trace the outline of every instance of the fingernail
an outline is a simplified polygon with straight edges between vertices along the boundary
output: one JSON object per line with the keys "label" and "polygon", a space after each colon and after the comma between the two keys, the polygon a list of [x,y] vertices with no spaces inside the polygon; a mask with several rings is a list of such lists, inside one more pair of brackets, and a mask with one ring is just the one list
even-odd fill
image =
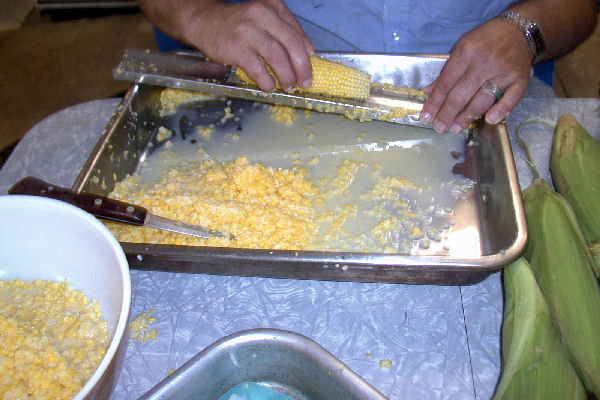
{"label": "fingernail", "polygon": [[305,80],[302,85],[303,88],[305,89],[309,89],[312,85],[312,78],[308,78],[310,79]]}
{"label": "fingernail", "polygon": [[460,133],[463,130],[461,126],[457,124],[453,124],[449,129],[451,133],[456,134]]}
{"label": "fingernail", "polygon": [[443,133],[446,129],[446,125],[443,123],[439,121],[436,121],[434,124],[434,130],[439,133]]}
{"label": "fingernail", "polygon": [[422,113],[420,118],[422,122],[426,123],[430,123],[432,120],[432,115],[430,113],[426,112]]}
{"label": "fingernail", "polygon": [[493,125],[498,123],[500,119],[499,114],[497,111],[494,111],[486,115],[486,122],[490,123],[488,124],[493,124]]}

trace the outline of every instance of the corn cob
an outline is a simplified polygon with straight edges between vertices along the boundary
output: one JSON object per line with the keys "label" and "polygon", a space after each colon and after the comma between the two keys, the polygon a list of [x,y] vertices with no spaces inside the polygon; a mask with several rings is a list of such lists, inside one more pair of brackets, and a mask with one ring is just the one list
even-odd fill
{"label": "corn cob", "polygon": [[503,273],[505,301],[504,312],[504,320],[502,328],[502,373],[493,399],[538,399],[542,400],[555,399],[586,399],[587,395],[584,386],[570,363],[553,325],[548,306],[542,295],[527,260],[520,258],[505,268]]}
{"label": "corn cob", "polygon": [[523,197],[529,232],[529,242],[524,254],[525,258],[529,261],[539,287],[549,306],[552,319],[571,362],[587,389],[600,397],[600,306],[600,287],[597,283],[592,268],[593,260],[577,224],[573,211],[565,199],[559,194],[553,191],[544,180],[538,179],[523,192]]}
{"label": "corn cob", "polygon": [[588,242],[600,241],[600,142],[590,135],[578,122],[573,115],[565,114],[560,117],[557,123],[554,135],[551,156],[550,168],[554,185],[557,191],[562,194],[572,207],[582,232]]}
{"label": "corn cob", "polygon": [[[366,73],[351,67],[315,56],[310,56],[313,80],[312,86],[308,89],[297,88],[297,90],[310,93],[364,100],[369,96],[371,76]],[[244,82],[255,85],[256,83],[240,68],[236,68],[236,74],[238,78]],[[269,66],[269,71],[276,81],[276,88],[282,89],[278,81]]]}

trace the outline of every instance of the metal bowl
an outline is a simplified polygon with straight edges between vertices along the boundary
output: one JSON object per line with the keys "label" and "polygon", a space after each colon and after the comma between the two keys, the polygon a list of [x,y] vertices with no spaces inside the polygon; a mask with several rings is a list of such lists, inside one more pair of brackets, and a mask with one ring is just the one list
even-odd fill
{"label": "metal bowl", "polygon": [[222,338],[199,353],[137,400],[190,399],[202,394],[202,398],[209,399],[221,398],[229,390],[240,384],[249,382],[272,390],[295,400],[329,400],[333,399],[356,400],[386,400],[384,396],[371,385],[316,342],[300,334],[284,330],[263,328],[241,331]]}
{"label": "metal bowl", "polygon": [[0,279],[11,279],[68,281],[73,288],[83,291],[89,298],[98,301],[111,338],[109,346],[99,365],[74,399],[106,399],[111,394],[120,372],[126,348],[131,299],[131,285],[128,263],[119,243],[105,226],[91,215],[75,207],[59,201],[44,198],[27,196],[0,196]]}

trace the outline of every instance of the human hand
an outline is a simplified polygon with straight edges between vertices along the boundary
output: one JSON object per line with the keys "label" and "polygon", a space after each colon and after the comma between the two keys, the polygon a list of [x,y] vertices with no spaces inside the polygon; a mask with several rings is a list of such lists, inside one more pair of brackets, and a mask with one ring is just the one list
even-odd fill
{"label": "human hand", "polygon": [[275,82],[266,68],[266,63],[270,66],[277,77],[282,87],[287,89],[298,85],[304,88],[310,87],[312,83],[312,72],[309,57],[315,51],[311,41],[304,33],[298,22],[282,0],[253,0],[236,3],[226,3],[219,0],[204,3],[203,7],[198,7],[189,18],[184,35],[191,44],[200,49],[207,57],[216,62],[241,67],[257,84],[262,90],[269,91],[275,89]]}
{"label": "human hand", "polygon": [[[420,114],[420,119],[427,124],[433,122],[434,129],[439,132],[449,130],[453,133],[459,133],[469,126],[471,122],[485,114],[486,121],[491,124],[496,124],[504,119],[518,103],[525,93],[530,76],[531,66],[531,55],[520,30],[514,23],[502,18],[495,18],[485,23],[462,37],[455,46],[438,78],[424,90],[429,96]],[[482,89],[487,82],[495,84],[504,93],[499,102],[490,91]]]}

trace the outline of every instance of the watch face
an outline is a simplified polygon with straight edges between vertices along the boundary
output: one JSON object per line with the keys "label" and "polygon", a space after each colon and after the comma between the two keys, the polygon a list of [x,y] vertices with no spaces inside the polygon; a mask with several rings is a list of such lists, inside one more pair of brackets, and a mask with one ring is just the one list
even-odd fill
{"label": "watch face", "polygon": [[530,32],[535,44],[536,48],[536,56],[538,56],[545,51],[545,45],[541,32],[539,28],[536,24],[532,24],[534,25],[530,28]]}
{"label": "watch face", "polygon": [[532,53],[532,61],[535,61],[546,49],[542,33],[538,25],[527,18],[515,12],[508,11],[500,15],[505,16],[505,17],[519,26],[524,34],[531,53]]}

